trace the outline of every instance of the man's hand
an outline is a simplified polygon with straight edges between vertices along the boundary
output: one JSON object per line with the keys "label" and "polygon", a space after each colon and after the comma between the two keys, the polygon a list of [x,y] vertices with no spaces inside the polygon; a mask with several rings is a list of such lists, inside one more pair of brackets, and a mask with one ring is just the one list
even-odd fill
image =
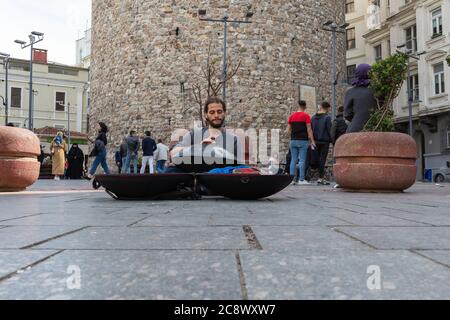
{"label": "man's hand", "polygon": [[207,145],[215,143],[215,139],[217,138],[214,137],[210,137],[205,139],[200,143],[203,144],[209,144]]}

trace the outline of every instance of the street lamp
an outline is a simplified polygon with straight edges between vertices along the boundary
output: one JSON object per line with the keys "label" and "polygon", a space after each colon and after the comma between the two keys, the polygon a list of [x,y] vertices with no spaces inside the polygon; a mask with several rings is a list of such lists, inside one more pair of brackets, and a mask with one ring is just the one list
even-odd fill
{"label": "street lamp", "polygon": [[33,131],[33,106],[32,102],[33,98],[33,90],[32,86],[33,86],[32,80],[33,74],[33,46],[44,39],[44,34],[40,32],[34,31],[33,30],[29,36],[29,44],[28,44],[24,41],[19,40],[15,40],[15,43],[20,44],[22,49],[29,47],[31,48],[30,61],[30,69],[29,92],[29,117],[28,126],[29,130]]}
{"label": "street lamp", "polygon": [[70,131],[70,103],[67,104],[68,115],[67,113],[68,123],[68,131],[67,129],[68,135],[68,146],[70,147],[71,140]]}
{"label": "street lamp", "polygon": [[398,50],[399,49],[407,46],[405,44],[397,46],[398,47],[396,51],[400,53],[406,54],[408,58],[407,80],[407,85],[408,105],[408,109],[409,113],[408,117],[409,123],[409,134],[412,138],[414,134],[414,132],[412,118],[412,110],[413,94],[412,89],[414,89],[410,87],[410,78],[411,74],[410,67],[410,58],[414,59],[418,61],[420,60],[420,55],[422,55],[426,53],[426,51],[414,52],[411,48],[407,48],[405,52]]}
{"label": "street lamp", "polygon": [[329,31],[327,32],[332,32],[332,119],[334,119],[336,114],[336,87],[337,83],[336,72],[336,47],[337,33],[341,33],[346,34],[346,29],[350,24],[346,23],[339,25],[336,22],[329,20],[322,25],[322,30]]}
{"label": "street lamp", "polygon": [[5,53],[1,53],[0,51],[0,57],[3,58],[3,63],[5,70],[5,97],[3,103],[3,104],[5,107],[5,125],[9,124],[8,123],[8,92],[8,75],[10,59],[10,55]]}
{"label": "street lamp", "polygon": [[244,24],[248,24],[253,23],[249,19],[253,17],[253,12],[247,12],[244,20],[230,20],[226,14],[222,19],[216,19],[206,18],[206,10],[200,9],[199,11],[198,9],[199,19],[202,21],[219,22],[224,24],[224,34],[223,57],[223,101],[226,102],[226,88],[227,66],[227,31],[229,23]]}

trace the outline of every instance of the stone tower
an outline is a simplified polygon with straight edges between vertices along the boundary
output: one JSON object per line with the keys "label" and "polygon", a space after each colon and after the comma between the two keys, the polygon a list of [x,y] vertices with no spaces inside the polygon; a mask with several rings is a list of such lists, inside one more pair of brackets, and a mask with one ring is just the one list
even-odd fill
{"label": "stone tower", "polygon": [[[280,129],[282,151],[286,150],[288,138],[285,132],[287,118],[296,108],[298,97],[308,101],[309,113],[315,113],[315,104],[323,100],[331,101],[331,33],[321,30],[322,24],[328,20],[344,23],[344,0],[234,0],[230,1],[214,0],[207,1],[175,0],[93,0],[90,130],[91,136],[96,121],[105,121],[110,128],[109,154],[131,128],[141,133],[145,130],[151,130],[154,137],[162,137],[167,144],[171,132],[178,128],[190,128],[199,117],[199,105],[193,94],[196,86],[207,88],[206,79],[200,75],[206,70],[207,61],[216,61],[217,79],[222,71],[222,60],[224,29],[223,24],[199,20],[199,10],[204,9],[207,17],[220,19],[226,15],[232,19],[243,20],[248,12],[252,12],[251,24],[228,25],[228,51],[231,67],[241,64],[236,74],[227,84],[227,125],[231,127]],[[337,54],[338,70],[341,79],[345,78],[345,35],[339,33]],[[338,104],[344,87],[338,86]],[[207,96],[204,91],[202,101]]]}

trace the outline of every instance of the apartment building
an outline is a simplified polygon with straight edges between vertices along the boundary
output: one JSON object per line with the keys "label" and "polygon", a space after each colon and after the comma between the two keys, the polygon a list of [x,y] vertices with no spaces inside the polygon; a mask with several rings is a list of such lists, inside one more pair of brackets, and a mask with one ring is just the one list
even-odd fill
{"label": "apartment building", "polygon": [[[52,127],[64,130],[68,129],[80,132],[87,132],[88,97],[87,93],[88,87],[88,69],[70,66],[47,61],[46,50],[35,49],[33,56],[33,108],[34,112],[33,119],[34,128]],[[11,58],[9,63],[8,90],[8,121],[19,127],[28,127],[29,109],[29,60]],[[5,97],[5,67],[3,63],[0,67],[0,96]],[[5,107],[0,108],[0,123],[5,124]]]}

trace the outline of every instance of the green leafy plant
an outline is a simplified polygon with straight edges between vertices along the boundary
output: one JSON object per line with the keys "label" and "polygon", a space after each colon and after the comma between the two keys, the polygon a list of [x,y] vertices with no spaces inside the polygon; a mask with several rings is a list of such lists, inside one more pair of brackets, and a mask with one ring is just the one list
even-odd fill
{"label": "green leafy plant", "polygon": [[446,59],[448,65],[450,66],[450,54],[449,54]]}
{"label": "green leafy plant", "polygon": [[389,132],[394,131],[394,120],[393,103],[395,99],[399,94],[406,77],[408,65],[408,56],[403,53],[397,53],[387,58],[379,61],[374,64],[370,72],[371,83],[369,87],[374,93],[377,103],[376,109],[372,111],[371,115],[363,131],[368,131]]}

